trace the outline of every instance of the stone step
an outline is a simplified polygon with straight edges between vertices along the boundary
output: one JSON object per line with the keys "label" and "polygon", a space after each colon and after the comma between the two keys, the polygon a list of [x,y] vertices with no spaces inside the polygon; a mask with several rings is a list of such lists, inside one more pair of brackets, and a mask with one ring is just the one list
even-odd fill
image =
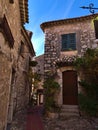
{"label": "stone step", "polygon": [[61,109],[60,115],[61,117],[64,116],[79,116],[79,112],[78,105],[63,105]]}
{"label": "stone step", "polygon": [[77,116],[78,118],[79,114],[80,113],[71,112],[68,112],[64,113],[60,113],[60,117],[64,117],[73,116]]}
{"label": "stone step", "polygon": [[62,105],[62,108],[67,109],[71,109],[69,108],[74,109],[78,109],[79,106],[77,105]]}
{"label": "stone step", "polygon": [[63,105],[61,111],[64,112],[68,111],[69,112],[78,112],[79,110],[77,105],[72,106],[74,105]]}

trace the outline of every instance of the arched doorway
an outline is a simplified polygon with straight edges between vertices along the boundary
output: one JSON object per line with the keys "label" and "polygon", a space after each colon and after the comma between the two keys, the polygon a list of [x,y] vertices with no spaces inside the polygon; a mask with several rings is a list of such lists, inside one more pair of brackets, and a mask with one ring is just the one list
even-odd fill
{"label": "arched doorway", "polygon": [[66,105],[77,105],[78,103],[78,94],[77,79],[77,72],[73,70],[67,70],[69,71],[64,71],[62,75],[63,79],[63,90],[62,88],[63,92],[62,91],[63,94],[63,104]]}

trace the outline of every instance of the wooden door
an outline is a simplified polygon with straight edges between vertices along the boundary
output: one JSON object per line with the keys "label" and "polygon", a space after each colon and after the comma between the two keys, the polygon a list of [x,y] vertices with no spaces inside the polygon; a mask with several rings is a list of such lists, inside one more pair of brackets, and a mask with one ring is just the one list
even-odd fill
{"label": "wooden door", "polygon": [[78,103],[78,94],[77,79],[77,72],[75,71],[69,70],[71,71],[67,71],[63,72],[63,104],[70,105],[77,105]]}

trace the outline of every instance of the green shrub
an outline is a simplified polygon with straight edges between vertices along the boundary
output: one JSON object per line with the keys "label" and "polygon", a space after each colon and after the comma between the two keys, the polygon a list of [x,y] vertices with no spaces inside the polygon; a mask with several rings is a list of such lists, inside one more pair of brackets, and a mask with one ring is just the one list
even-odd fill
{"label": "green shrub", "polygon": [[92,116],[96,116],[96,114],[98,111],[98,102],[97,102],[93,99],[86,96],[81,93],[79,95],[79,99],[80,109],[85,112],[89,115]]}
{"label": "green shrub", "polygon": [[47,80],[45,81],[43,86],[45,90],[45,105],[44,103],[45,107],[46,112],[47,111],[54,112],[58,111],[58,104],[56,103],[54,98],[56,93],[57,93],[60,87],[60,86],[56,81],[55,82],[53,78],[47,78],[49,79],[45,79]]}
{"label": "green shrub", "polygon": [[81,86],[83,90],[83,94],[79,94],[79,102],[81,110],[83,110],[85,112],[90,115],[94,115],[98,114],[98,49],[87,49],[87,50],[84,55],[85,56],[79,57],[78,56],[75,62],[74,61],[75,68],[79,71],[77,72],[82,72],[83,76],[84,79],[79,82],[79,83]]}
{"label": "green shrub", "polygon": [[87,96],[93,98],[94,100],[98,100],[98,85],[94,83],[89,83],[85,80],[81,80],[79,83],[82,87],[84,91],[85,91]]}

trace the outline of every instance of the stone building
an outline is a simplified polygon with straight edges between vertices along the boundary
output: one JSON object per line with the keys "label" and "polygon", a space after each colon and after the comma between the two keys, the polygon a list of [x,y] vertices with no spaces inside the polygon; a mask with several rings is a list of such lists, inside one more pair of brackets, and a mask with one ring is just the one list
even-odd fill
{"label": "stone building", "polygon": [[35,54],[31,41],[31,34],[26,31],[23,25],[26,23],[28,23],[28,0],[19,0],[21,1],[15,0],[0,0],[0,70],[1,74],[0,79],[0,124],[0,130],[5,130],[11,123],[16,113],[21,111],[27,104],[29,100],[29,92],[30,94],[29,88],[30,90],[28,74],[29,68],[29,62]]}
{"label": "stone building", "polygon": [[36,72],[39,76],[40,74],[40,82],[38,83],[37,94],[37,103],[38,105],[43,104],[43,95],[44,97],[43,93],[44,89],[43,89],[44,75],[44,54],[41,55],[36,57],[35,56],[35,61],[37,61],[37,64],[35,68],[35,74]]}
{"label": "stone building", "polygon": [[77,72],[73,66],[73,61],[75,60],[76,56],[82,56],[87,49],[88,48],[94,48],[98,47],[98,43],[97,45],[98,39],[98,19],[97,21],[98,14],[94,14],[92,15],[84,16],[75,18],[65,19],[61,20],[53,21],[46,22],[41,24],[41,27],[43,31],[45,34],[45,47],[44,60],[44,64],[45,74],[48,72],[52,72],[56,73],[56,78],[55,80],[60,84],[60,88],[61,88],[57,99],[57,103],[61,106],[69,105],[78,107],[78,94],[80,90],[80,88],[78,84],[79,76]]}
{"label": "stone building", "polygon": [[35,71],[41,75],[43,79],[44,75],[44,54],[43,54],[41,55],[40,55],[36,57],[35,58],[35,62],[36,60],[38,64],[37,64],[35,69],[37,69]]}

